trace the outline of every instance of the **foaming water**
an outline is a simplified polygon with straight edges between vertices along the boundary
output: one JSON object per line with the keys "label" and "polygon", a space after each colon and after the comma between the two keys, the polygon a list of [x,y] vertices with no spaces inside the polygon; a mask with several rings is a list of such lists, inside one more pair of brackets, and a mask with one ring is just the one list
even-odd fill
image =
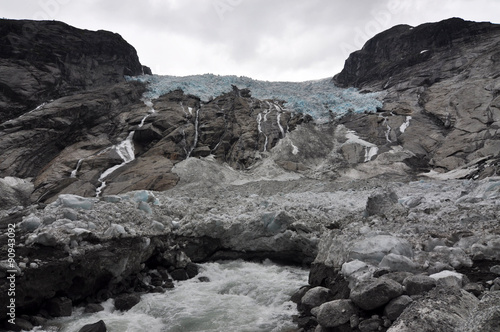
{"label": "foaming water", "polygon": [[[267,261],[262,264],[240,261],[201,264],[200,274],[194,279],[177,283],[175,288],[162,294],[144,294],[140,303],[125,313],[114,310],[113,301],[109,300],[103,304],[105,311],[93,314],[83,314],[83,309],[77,310],[73,316],[54,320],[49,324],[59,326],[60,330],[48,328],[46,330],[36,329],[32,331],[54,331],[69,332],[78,331],[84,325],[94,323],[102,319],[106,324],[110,332],[133,332],[137,331],[160,332],[188,332],[192,331],[215,332],[229,331],[248,332],[283,332],[292,330],[296,326],[292,321],[292,316],[297,313],[295,304],[289,300],[294,291],[307,283],[308,271],[296,267],[282,266]],[[208,277],[209,282],[201,282],[198,277]]]}

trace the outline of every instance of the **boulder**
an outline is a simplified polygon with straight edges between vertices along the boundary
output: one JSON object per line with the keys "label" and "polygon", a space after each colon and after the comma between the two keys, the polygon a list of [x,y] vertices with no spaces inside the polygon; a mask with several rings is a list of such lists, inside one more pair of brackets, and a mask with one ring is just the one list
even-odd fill
{"label": "boulder", "polygon": [[115,298],[114,303],[115,307],[117,310],[126,311],[130,309],[134,306],[140,302],[140,295],[136,293],[131,293],[133,294],[122,294]]}
{"label": "boulder", "polygon": [[461,331],[470,318],[470,314],[478,304],[479,300],[474,296],[462,290],[454,288],[434,288],[423,298],[417,301],[413,302],[411,306],[401,314],[396,322],[388,330],[388,332],[418,332],[431,331],[452,332]]}
{"label": "boulder", "polygon": [[104,308],[102,305],[94,303],[91,303],[86,306],[85,305],[84,313],[94,313],[99,312],[104,310]]}
{"label": "boulder", "polygon": [[418,265],[409,258],[405,256],[392,253],[386,255],[379,264],[379,267],[386,268],[390,271],[416,272],[419,268]]}
{"label": "boulder", "polygon": [[351,290],[350,299],[359,307],[364,310],[372,310],[380,307],[384,305],[394,298],[401,296],[403,293],[403,286],[396,282],[390,279],[378,279],[376,280],[368,281],[358,284],[355,288]]}
{"label": "boulder", "polygon": [[50,316],[55,317],[71,316],[72,312],[72,302],[69,298],[63,297],[57,297],[48,301],[47,306],[47,310]]}
{"label": "boulder", "polygon": [[349,322],[352,315],[358,314],[356,308],[351,300],[336,300],[329,302],[323,303],[319,308],[317,316],[318,323],[325,328],[334,328],[345,324]]}
{"label": "boulder", "polygon": [[313,308],[321,306],[324,303],[333,300],[333,295],[330,289],[323,287],[319,286],[310,289],[305,293],[301,299],[300,307],[307,312]]}
{"label": "boulder", "polygon": [[367,216],[379,215],[382,216],[388,215],[395,207],[396,204],[399,204],[398,201],[399,200],[397,195],[393,190],[388,189],[381,191],[373,193],[375,194],[370,195],[367,201],[366,206],[366,212]]}
{"label": "boulder", "polygon": [[478,331],[485,332],[493,332],[498,331],[498,327],[500,326],[500,292],[496,291],[497,292],[489,292],[484,295],[479,303],[473,312],[470,316],[466,321],[464,326],[462,327],[461,331],[468,332]]}
{"label": "boulder", "polygon": [[389,320],[394,321],[400,316],[403,312],[413,301],[408,295],[402,295],[402,296],[395,298],[392,300],[385,306],[384,310],[384,314]]}
{"label": "boulder", "polygon": [[93,324],[89,324],[82,327],[79,331],[80,332],[106,332],[107,330],[107,328],[103,320],[101,320]]}
{"label": "boulder", "polygon": [[402,285],[406,287],[405,288],[406,294],[410,295],[421,295],[429,291],[434,288],[437,284],[436,279],[428,276],[422,275],[415,275],[405,278]]}
{"label": "boulder", "polygon": [[364,320],[359,323],[358,328],[360,332],[373,332],[380,331],[383,326],[383,321],[381,318],[377,317],[373,317]]}
{"label": "boulder", "polygon": [[411,244],[406,240],[394,236],[386,235],[377,235],[375,236],[366,238],[354,243],[349,249],[348,255],[350,259],[355,260],[355,259],[372,264],[378,265],[387,254],[391,253],[408,257],[413,257],[413,252]]}
{"label": "boulder", "polygon": [[437,285],[443,287],[451,287],[462,288],[464,285],[468,283],[468,280],[466,276],[460,273],[459,273],[452,271],[441,271],[441,272],[434,274],[430,275],[429,277],[435,280],[436,280]]}
{"label": "boulder", "polygon": [[9,323],[9,330],[18,331],[28,331],[32,330],[34,326],[33,325],[31,322],[25,319],[16,317],[15,321],[15,325],[13,325]]}

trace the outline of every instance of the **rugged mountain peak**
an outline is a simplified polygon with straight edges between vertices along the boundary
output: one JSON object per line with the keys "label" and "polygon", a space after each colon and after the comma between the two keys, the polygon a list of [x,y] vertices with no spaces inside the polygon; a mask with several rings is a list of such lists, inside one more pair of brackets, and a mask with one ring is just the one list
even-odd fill
{"label": "rugged mountain peak", "polygon": [[115,33],[104,31],[93,31],[77,29],[61,22],[50,21],[10,20],[0,19],[0,123],[13,118],[34,108],[43,102],[79,91],[124,81],[124,75],[138,75],[143,72],[143,68],[139,61],[136,50],[119,35]]}
{"label": "rugged mountain peak", "polygon": [[[485,43],[484,47],[491,43],[492,48],[500,39],[500,25],[484,22],[476,22],[468,21],[458,18],[452,18],[440,22],[423,24],[416,27],[412,27],[408,25],[398,25],[379,34],[366,42],[362,49],[351,54],[345,63],[345,67],[333,80],[337,85],[345,87],[352,86],[360,88],[369,87],[377,89],[388,87],[409,79],[414,72],[422,72],[422,69],[436,77],[440,78],[453,76],[459,68],[468,63],[465,58],[470,50]],[[456,62],[451,68],[440,64],[448,59],[452,59]],[[432,84],[432,79],[425,84]],[[435,61],[438,57],[442,61]]]}
{"label": "rugged mountain peak", "polygon": [[[350,129],[362,134],[367,140],[378,145],[383,144],[387,147],[401,146],[418,157],[410,164],[417,169],[427,168],[439,172],[451,171],[487,159],[491,165],[498,165],[500,140],[500,87],[498,80],[500,73],[500,25],[483,22],[471,22],[456,18],[440,22],[424,24],[414,28],[404,25],[399,25],[377,35],[367,42],[362,49],[350,55],[342,72],[333,78],[334,83],[343,86],[352,86],[373,91],[384,91],[383,105],[379,113],[361,117],[356,115],[344,118],[343,123]],[[493,166],[481,176],[488,176],[498,173]]]}

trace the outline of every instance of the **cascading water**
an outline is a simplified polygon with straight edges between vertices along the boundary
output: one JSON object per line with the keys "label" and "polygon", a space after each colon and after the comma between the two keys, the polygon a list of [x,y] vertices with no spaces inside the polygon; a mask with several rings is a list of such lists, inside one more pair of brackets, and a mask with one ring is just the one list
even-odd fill
{"label": "cascading water", "polygon": [[263,118],[262,113],[259,113],[256,120],[257,120],[258,130],[259,134],[261,134],[265,137],[265,141],[263,149],[263,152],[266,152],[267,148],[268,140],[268,136],[263,132],[262,127],[262,122],[265,121],[266,121],[266,116],[267,114],[264,115],[264,121]]}
{"label": "cascading water", "polygon": [[401,125],[399,129],[401,133],[404,133],[409,126],[410,124],[410,120],[413,118],[410,116],[406,116],[406,121]]}
{"label": "cascading water", "polygon": [[[188,159],[195,148],[198,142],[198,138],[199,134],[198,130],[199,124],[199,109],[196,110],[195,121],[195,126],[194,124],[195,130],[194,141],[192,146],[188,153],[187,154]],[[189,108],[190,113],[192,114],[192,108]]]}
{"label": "cascading water", "polygon": [[[122,160],[122,163],[114,166],[104,171],[100,176],[98,180],[101,184],[96,190],[96,197],[99,197],[106,186],[106,182],[105,179],[115,171],[129,163],[135,159],[135,154],[133,142],[133,137],[135,133],[135,130],[130,132],[125,140],[102,151],[99,154],[110,151],[110,150],[114,150]],[[149,116],[155,112],[152,101],[149,99],[145,99],[144,103],[149,109],[148,113],[143,117],[138,127],[140,128],[144,125],[145,121]],[[79,164],[74,171],[76,178],[76,173],[79,167]]]}
{"label": "cascading water", "polygon": [[84,159],[79,159],[75,168],[71,173],[70,177],[72,178],[76,178],[77,173]]}
{"label": "cascading water", "polygon": [[[144,331],[146,327],[149,332],[189,332],[193,331],[216,332],[226,331],[251,332],[286,332],[295,327],[292,316],[297,314],[296,305],[290,301],[290,296],[303,285],[307,284],[308,272],[302,268],[281,266],[268,261],[262,264],[240,261],[216,262],[202,264],[200,274],[196,278],[176,283],[176,287],[162,294],[158,293],[142,295],[141,302],[127,312],[114,311],[112,299],[104,303],[105,311],[92,314],[84,314],[82,309],[78,309],[71,317],[61,318],[52,321],[48,324],[62,326],[60,332],[77,332],[84,325],[94,323],[102,319],[110,332],[134,331]],[[202,276],[208,278],[210,282],[201,282],[198,278]],[[39,332],[52,330],[46,329],[33,330]]]}

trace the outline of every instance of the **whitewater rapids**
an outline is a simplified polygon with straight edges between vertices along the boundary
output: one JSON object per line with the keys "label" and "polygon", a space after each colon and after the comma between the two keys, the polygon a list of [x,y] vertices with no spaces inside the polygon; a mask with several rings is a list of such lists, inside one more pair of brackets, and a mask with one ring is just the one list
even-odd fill
{"label": "whitewater rapids", "polygon": [[[200,264],[200,275],[190,280],[175,283],[175,288],[162,294],[143,294],[140,303],[126,312],[114,310],[113,299],[103,303],[104,311],[92,314],[83,314],[83,308],[76,309],[71,317],[59,318],[49,322],[49,326],[31,331],[44,332],[76,332],[85,325],[94,323],[100,320],[104,320],[109,332],[135,332],[147,330],[149,332],[188,332],[193,331],[214,332],[227,331],[250,332],[284,332],[294,328],[293,315],[297,314],[296,305],[290,301],[291,295],[302,286],[307,284],[308,271],[302,268],[277,265],[267,260],[262,264],[236,260],[238,261],[218,262]],[[208,277],[209,282],[201,282],[199,277]]]}

